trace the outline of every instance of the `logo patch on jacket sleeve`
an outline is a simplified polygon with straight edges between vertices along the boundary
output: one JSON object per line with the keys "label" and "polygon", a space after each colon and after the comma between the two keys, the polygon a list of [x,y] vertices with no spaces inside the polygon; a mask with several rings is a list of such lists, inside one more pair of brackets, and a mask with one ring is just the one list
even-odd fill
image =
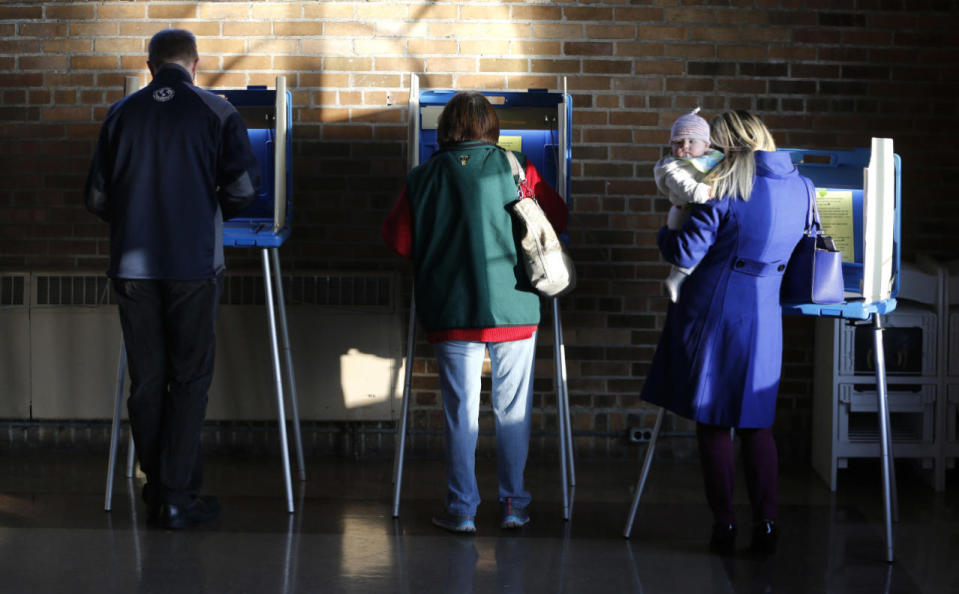
{"label": "logo patch on jacket sleeve", "polygon": [[163,87],[154,91],[153,95],[153,99],[158,102],[165,102],[170,100],[174,97],[175,93],[174,89],[170,87]]}
{"label": "logo patch on jacket sleeve", "polygon": [[459,157],[460,162],[461,166],[466,166],[470,156],[469,154],[461,154]]}

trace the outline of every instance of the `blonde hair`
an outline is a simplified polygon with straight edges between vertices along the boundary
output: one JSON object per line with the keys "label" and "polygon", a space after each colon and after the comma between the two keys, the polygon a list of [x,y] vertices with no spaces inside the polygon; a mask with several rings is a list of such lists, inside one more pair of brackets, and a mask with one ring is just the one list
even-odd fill
{"label": "blonde hair", "polygon": [[706,175],[703,182],[712,186],[714,196],[721,198],[727,197],[748,200],[752,192],[756,169],[754,152],[758,150],[767,151],[776,151],[776,146],[771,134],[764,124],[756,115],[744,110],[723,112],[713,120],[711,127],[711,143],[712,147],[723,152],[726,157]]}

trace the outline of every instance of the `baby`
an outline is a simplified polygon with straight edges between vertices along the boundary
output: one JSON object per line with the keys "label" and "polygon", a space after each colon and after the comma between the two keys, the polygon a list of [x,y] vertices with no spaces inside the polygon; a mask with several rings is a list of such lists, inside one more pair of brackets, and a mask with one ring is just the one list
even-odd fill
{"label": "baby", "polygon": [[[654,167],[654,176],[658,189],[667,196],[672,205],[668,213],[667,226],[676,231],[683,226],[690,216],[690,203],[702,204],[711,198],[711,187],[701,182],[706,173],[722,160],[724,155],[716,150],[710,150],[710,128],[706,120],[696,114],[700,111],[698,107],[691,112],[678,118],[671,128],[670,141],[673,155],[662,158]],[[672,266],[665,283],[670,299],[674,303],[678,301],[680,286],[693,269]]]}

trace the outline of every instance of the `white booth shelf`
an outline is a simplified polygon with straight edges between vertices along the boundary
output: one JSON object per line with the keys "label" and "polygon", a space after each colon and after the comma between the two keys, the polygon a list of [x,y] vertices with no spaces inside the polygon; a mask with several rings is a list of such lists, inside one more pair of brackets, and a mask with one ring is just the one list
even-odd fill
{"label": "white booth shelf", "polygon": [[[815,352],[816,362],[814,384],[812,458],[814,470],[835,490],[837,485],[837,470],[846,468],[850,458],[874,458],[880,456],[877,403],[872,332],[870,326],[849,324],[842,320],[817,319]],[[932,468],[939,455],[942,439],[936,427],[938,400],[943,391],[939,389],[937,370],[938,315],[924,306],[900,301],[898,309],[886,315],[883,337],[891,432],[895,458],[917,458],[924,468]]]}
{"label": "white booth shelf", "polygon": [[[924,443],[934,447],[934,428],[936,396],[936,385],[913,386],[909,385],[890,385],[888,394],[893,438],[893,443]],[[840,384],[839,389],[839,407],[838,440],[841,444],[864,443],[872,443],[876,452],[868,455],[878,455],[877,396],[874,386],[854,384]]]}
{"label": "white booth shelf", "polygon": [[[908,305],[901,302],[896,311],[885,317],[884,346],[887,381],[892,384],[905,377],[935,379],[937,368],[936,346],[937,342],[937,313],[915,305]],[[840,357],[838,363],[837,376],[862,376],[874,377],[875,371],[872,334],[869,325],[842,325],[840,329]]]}

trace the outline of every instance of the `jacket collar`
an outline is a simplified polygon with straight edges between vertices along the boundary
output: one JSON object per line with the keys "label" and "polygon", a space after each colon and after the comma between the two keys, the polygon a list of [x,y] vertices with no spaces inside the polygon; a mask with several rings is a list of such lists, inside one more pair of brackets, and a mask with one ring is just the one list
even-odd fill
{"label": "jacket collar", "polygon": [[789,153],[784,151],[756,151],[754,154],[756,162],[757,170],[762,170],[767,176],[777,178],[785,177],[794,174],[796,168],[792,161]]}
{"label": "jacket collar", "polygon": [[176,82],[186,82],[192,84],[193,78],[189,71],[184,67],[175,63],[165,63],[158,66],[152,82],[160,82],[168,84]]}
{"label": "jacket collar", "polygon": [[497,145],[488,142],[484,140],[477,140],[473,141],[464,141],[453,144],[442,150],[457,150],[481,148],[495,148]]}

